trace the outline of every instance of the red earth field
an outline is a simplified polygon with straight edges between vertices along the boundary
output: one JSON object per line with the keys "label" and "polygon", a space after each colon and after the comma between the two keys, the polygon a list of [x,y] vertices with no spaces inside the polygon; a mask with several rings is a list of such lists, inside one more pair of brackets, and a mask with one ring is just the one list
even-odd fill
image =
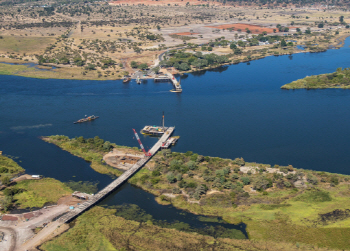
{"label": "red earth field", "polygon": [[250,33],[259,34],[265,31],[268,33],[273,33],[273,28],[269,28],[256,25],[244,24],[240,24],[236,23],[238,24],[228,24],[213,26],[207,26],[205,27],[220,29],[226,29],[233,28],[236,32],[239,28],[243,32],[245,32],[246,28],[247,28],[252,32]]}

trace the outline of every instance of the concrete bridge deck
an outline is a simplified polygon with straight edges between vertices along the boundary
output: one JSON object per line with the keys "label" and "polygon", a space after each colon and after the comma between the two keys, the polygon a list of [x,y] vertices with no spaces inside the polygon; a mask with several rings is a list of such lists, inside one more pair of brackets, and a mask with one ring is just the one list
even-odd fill
{"label": "concrete bridge deck", "polygon": [[58,219],[59,222],[63,223],[67,223],[69,222],[96,204],[113,191],[118,188],[131,177],[149,161],[157,152],[161,147],[163,143],[167,141],[167,140],[172,134],[176,127],[169,127],[167,130],[157,142],[150,150],[151,156],[145,156],[142,158],[127,171],[125,172],[115,180],[99,192],[83,203]]}

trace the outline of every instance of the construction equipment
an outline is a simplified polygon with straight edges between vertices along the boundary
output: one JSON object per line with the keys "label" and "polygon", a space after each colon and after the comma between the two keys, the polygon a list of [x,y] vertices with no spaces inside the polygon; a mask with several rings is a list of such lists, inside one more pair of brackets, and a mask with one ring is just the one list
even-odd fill
{"label": "construction equipment", "polygon": [[153,155],[149,152],[145,152],[147,151],[145,150],[143,145],[135,129],[133,129],[135,136],[138,141],[138,144],[139,142],[141,148],[145,155],[146,156],[151,156]]}

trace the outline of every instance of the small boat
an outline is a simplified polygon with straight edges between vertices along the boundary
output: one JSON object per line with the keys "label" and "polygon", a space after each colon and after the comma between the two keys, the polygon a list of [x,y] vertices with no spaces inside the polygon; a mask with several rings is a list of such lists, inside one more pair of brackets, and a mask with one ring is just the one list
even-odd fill
{"label": "small boat", "polygon": [[85,122],[94,120],[100,117],[98,116],[93,115],[91,116],[86,116],[85,114],[85,118],[80,119],[77,121],[72,123],[76,124]]}
{"label": "small boat", "polygon": [[124,76],[123,83],[127,83],[131,81],[131,77],[129,76]]}
{"label": "small boat", "polygon": [[137,84],[141,84],[142,80],[138,77],[136,80]]}

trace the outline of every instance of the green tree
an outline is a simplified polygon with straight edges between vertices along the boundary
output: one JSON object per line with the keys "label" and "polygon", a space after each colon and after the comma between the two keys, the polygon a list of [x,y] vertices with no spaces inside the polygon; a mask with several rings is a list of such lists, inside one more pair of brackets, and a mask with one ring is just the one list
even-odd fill
{"label": "green tree", "polygon": [[242,50],[238,48],[237,47],[234,51],[234,54],[237,55],[242,54]]}
{"label": "green tree", "polygon": [[149,68],[147,64],[148,63],[143,63],[137,66],[139,67],[136,68],[143,70],[148,69]]}
{"label": "green tree", "polygon": [[230,45],[230,49],[234,50],[235,48],[236,50],[237,46],[235,43],[231,43]]}
{"label": "green tree", "polygon": [[169,183],[175,183],[176,181],[176,179],[173,173],[172,172],[168,174],[167,175],[166,177]]}
{"label": "green tree", "polygon": [[138,66],[138,62],[134,61],[131,61],[130,66],[133,68],[137,68]]}
{"label": "green tree", "polygon": [[250,184],[250,180],[249,177],[242,177],[241,180],[242,181],[244,185],[246,185]]}
{"label": "green tree", "polygon": [[6,176],[2,176],[4,177],[1,177],[1,183],[6,186],[10,184],[10,177]]}
{"label": "green tree", "polygon": [[281,47],[283,47],[287,46],[287,44],[285,40],[283,38],[280,43]]}
{"label": "green tree", "polygon": [[339,18],[339,22],[342,23],[344,23],[344,16],[340,16]]}

